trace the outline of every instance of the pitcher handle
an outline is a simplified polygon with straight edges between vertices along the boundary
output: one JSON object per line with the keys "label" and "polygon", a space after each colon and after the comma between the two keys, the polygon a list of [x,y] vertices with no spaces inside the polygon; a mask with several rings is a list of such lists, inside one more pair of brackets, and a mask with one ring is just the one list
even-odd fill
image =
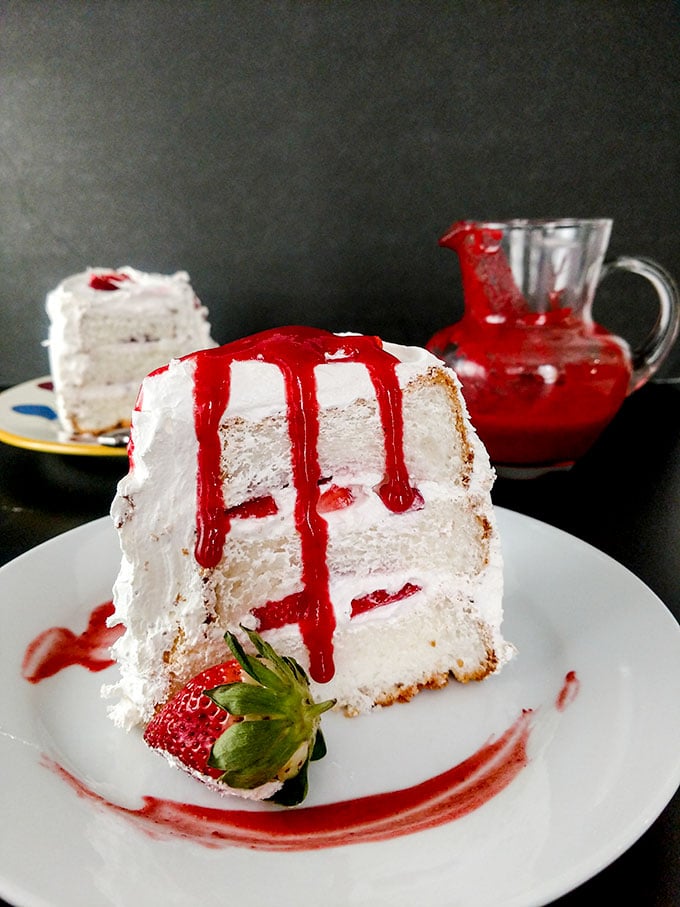
{"label": "pitcher handle", "polygon": [[680,322],[680,298],[676,284],[670,274],[657,263],[647,258],[621,257],[604,264],[599,282],[615,270],[625,270],[643,277],[651,282],[657,293],[659,304],[659,311],[655,325],[641,346],[632,351],[632,363],[633,369],[628,389],[629,394],[641,387],[658,369],[667,355],[676,339]]}

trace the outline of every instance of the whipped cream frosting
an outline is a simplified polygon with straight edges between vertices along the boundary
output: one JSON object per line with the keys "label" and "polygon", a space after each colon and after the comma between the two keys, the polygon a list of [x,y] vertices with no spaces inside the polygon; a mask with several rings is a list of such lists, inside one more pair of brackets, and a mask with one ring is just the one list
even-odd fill
{"label": "whipped cream frosting", "polygon": [[[115,620],[126,625],[127,631],[114,646],[122,680],[105,691],[119,701],[110,710],[115,722],[127,727],[150,718],[149,708],[164,697],[165,678],[154,671],[181,625],[185,645],[203,645],[213,631],[205,624],[206,609],[212,608],[211,593],[193,559],[195,537],[197,440],[194,419],[194,358],[188,356],[145,378],[132,423],[133,450],[131,472],[120,482],[111,513],[124,541],[121,568],[114,588]],[[461,576],[458,591],[459,599],[474,601],[477,615],[490,626],[500,665],[515,651],[501,637],[503,573],[500,545],[488,496],[494,478],[486,452],[468,421],[466,438],[474,453],[468,484],[449,487],[446,493],[462,500],[474,499],[490,526],[487,564],[475,577]],[[270,363],[255,359],[231,364],[231,392],[223,417],[257,421],[286,413],[286,388],[280,368]],[[314,369],[320,408],[343,408],[358,400],[375,400],[376,392],[366,367],[359,362],[331,361]],[[391,519],[409,519],[388,513],[374,491],[381,477],[376,471],[350,476],[356,505],[327,515],[330,535],[345,522],[357,529]],[[426,563],[416,580],[420,588],[412,597],[355,617],[353,621],[391,623],[439,588],[450,593],[451,571],[428,569]],[[421,348],[384,343],[384,349],[399,360],[396,371],[401,389],[436,370],[445,370],[458,389],[458,378],[440,360]],[[235,535],[269,535],[268,521],[285,521],[292,526],[295,491],[291,488],[270,490],[277,503],[277,514],[257,520],[234,520],[229,531]],[[355,576],[332,577],[330,587],[338,629],[349,624],[351,601],[366,589]],[[371,574],[376,587],[395,591],[414,578],[413,570]],[[417,486],[427,506],[444,493],[436,483],[422,482]],[[213,643],[218,646],[224,631],[215,627]],[[276,630],[267,635],[276,647]],[[168,604],[159,611],[158,599]]]}

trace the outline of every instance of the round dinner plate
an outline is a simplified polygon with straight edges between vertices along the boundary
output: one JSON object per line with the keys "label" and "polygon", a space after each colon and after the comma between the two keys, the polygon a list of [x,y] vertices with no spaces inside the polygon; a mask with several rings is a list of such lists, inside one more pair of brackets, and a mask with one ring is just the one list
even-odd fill
{"label": "round dinner plate", "polygon": [[90,456],[127,456],[126,447],[109,446],[87,440],[64,439],[60,432],[51,380],[49,375],[19,384],[0,392],[0,441],[14,446],[50,453]]}
{"label": "round dinner plate", "polygon": [[[119,560],[117,539],[108,517],[78,528],[32,550],[0,570],[0,637],[2,641],[0,715],[0,895],[24,907],[150,907],[227,902],[256,907],[269,903],[302,907],[412,907],[413,903],[457,907],[539,907],[588,879],[626,850],[656,818],[680,784],[680,628],[666,607],[642,582],[606,555],[553,527],[500,508],[497,513],[505,557],[505,634],[519,652],[503,670],[486,681],[420,693],[413,701],[352,719],[331,713],[322,719],[329,754],[311,767],[309,799],[293,810],[323,810],[343,801],[370,804],[384,794],[396,815],[412,792],[470,764],[520,723],[527,737],[506,783],[485,797],[478,778],[466,810],[453,808],[442,820],[415,832],[407,820],[386,822],[391,832],[369,841],[360,833],[327,841],[323,836],[280,850],[266,834],[244,846],[222,839],[210,824],[225,811],[267,812],[281,808],[222,797],[174,769],[144,745],[139,732],[124,733],[109,721],[99,688],[116,677],[115,666],[94,674],[77,664],[34,684],[22,679],[22,662],[29,643],[52,626],[82,634],[94,609],[109,599]],[[163,821],[148,821],[150,803],[170,805]],[[201,815],[201,831],[180,817]]]}

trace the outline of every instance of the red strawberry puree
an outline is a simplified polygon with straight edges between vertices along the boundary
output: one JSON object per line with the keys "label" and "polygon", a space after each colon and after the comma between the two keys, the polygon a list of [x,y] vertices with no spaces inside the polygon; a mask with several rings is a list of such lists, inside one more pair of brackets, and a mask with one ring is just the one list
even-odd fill
{"label": "red strawberry puree", "polygon": [[527,749],[532,713],[527,711],[498,739],[488,743],[469,758],[445,772],[413,787],[329,804],[303,808],[250,811],[213,808],[144,796],[142,806],[135,809],[114,804],[95,793],[61,766],[50,762],[51,767],[82,796],[123,816],[154,837],[184,837],[209,847],[231,845],[271,851],[289,851],[310,850],[384,840],[436,827],[462,817],[483,805],[504,789],[528,763]]}
{"label": "red strawberry puree", "polygon": [[[43,760],[82,797],[126,818],[154,838],[181,837],[209,847],[238,846],[271,851],[299,851],[384,840],[435,827],[458,819],[481,807],[508,786],[529,762],[527,747],[532,727],[533,711],[525,710],[507,730],[451,769],[412,787],[328,804],[286,810],[262,807],[256,811],[204,807],[146,796],[140,808],[129,808],[108,801],[63,767],[47,757]],[[65,628],[53,628],[42,633],[27,648],[23,666],[24,678],[33,683],[43,681],[70,665],[79,665],[96,672],[111,663],[102,653],[106,633],[115,634],[104,626],[106,617],[111,611],[111,603],[106,603],[93,610],[87,629],[79,636]],[[569,671],[554,703],[556,711],[563,711],[578,694],[579,682],[575,671]]]}
{"label": "red strawberry puree", "polygon": [[123,628],[119,626],[108,628],[105,621],[114,611],[113,604],[109,601],[94,609],[85,630],[79,635],[65,627],[53,627],[38,635],[26,649],[22,665],[22,676],[31,683],[36,683],[59,672],[66,667],[73,665],[81,665],[91,671],[101,671],[114,664],[110,654],[110,647],[123,632]]}
{"label": "red strawberry puree", "polygon": [[[439,242],[459,254],[466,308],[462,320],[437,332],[425,346],[458,370],[470,417],[495,464],[569,463],[585,452],[614,416],[628,392],[632,368],[629,354],[620,340],[584,315],[562,304],[559,292],[551,292],[547,311],[534,311],[517,287],[509,262],[501,247],[502,231],[459,221]],[[546,363],[555,370],[556,380],[547,383],[537,370]]]}

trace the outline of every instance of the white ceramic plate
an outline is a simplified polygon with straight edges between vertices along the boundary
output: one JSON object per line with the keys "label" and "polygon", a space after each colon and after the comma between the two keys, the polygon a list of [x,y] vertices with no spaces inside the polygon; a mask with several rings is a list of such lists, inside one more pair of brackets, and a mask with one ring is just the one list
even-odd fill
{"label": "white ceramic plate", "polygon": [[126,447],[113,447],[87,440],[64,439],[60,433],[50,375],[25,382],[0,393],[0,441],[11,445],[49,453],[86,455],[84,456],[127,456]]}
{"label": "white ceramic plate", "polygon": [[[73,666],[34,686],[21,679],[22,656],[29,642],[51,625],[63,625],[80,634],[94,606],[108,599],[118,560],[117,540],[107,518],[55,538],[0,569],[0,792],[0,894],[20,905],[147,907],[215,903],[389,907],[418,904],[512,907],[546,904],[586,880],[628,848],[656,818],[680,784],[680,628],[663,604],[634,576],[600,552],[552,527],[501,509],[498,514],[506,561],[506,634],[519,648],[518,658],[483,684],[455,685],[360,719],[324,715],[329,754],[312,768],[312,792],[304,807],[409,787],[462,762],[511,726],[524,709],[532,709],[527,764],[501,792],[463,817],[437,827],[376,842],[285,852],[230,846],[209,847],[179,835],[177,827],[138,822],[144,795],[221,810],[241,808],[241,802],[219,796],[167,765],[134,734],[125,735],[106,719],[98,688],[115,670],[93,673]],[[564,708],[556,708],[569,671],[579,679]],[[75,778],[81,794],[50,766],[56,762]]]}

